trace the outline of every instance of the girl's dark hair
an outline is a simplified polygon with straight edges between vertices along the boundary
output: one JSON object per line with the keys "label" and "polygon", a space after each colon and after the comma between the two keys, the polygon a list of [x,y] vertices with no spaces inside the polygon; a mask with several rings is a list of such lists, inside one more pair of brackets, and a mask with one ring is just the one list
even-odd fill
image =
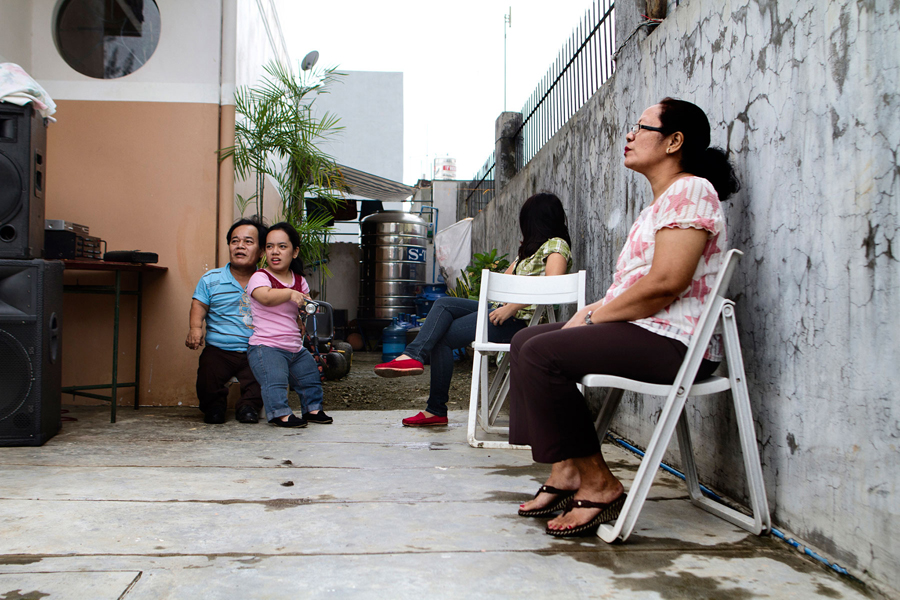
{"label": "girl's dark hair", "polygon": [[733,167],[722,148],[710,147],[710,127],[708,119],[703,110],[691,103],[683,100],[666,97],[658,103],[661,107],[660,119],[664,136],[680,131],[683,136],[681,167],[686,172],[707,179],[715,188],[720,200],[724,201],[741,187]]}
{"label": "girl's dark hair", "polygon": [[567,218],[562,203],[556,195],[549,193],[538,193],[527,199],[521,208],[519,217],[521,230],[523,238],[518,250],[518,259],[522,260],[532,255],[549,239],[556,237],[564,239],[567,244],[571,245],[567,224]]}
{"label": "girl's dark hair", "polygon": [[[273,231],[279,230],[286,233],[293,248],[294,249],[299,248],[301,243],[300,236],[296,229],[289,222],[279,222],[269,227],[267,235]],[[297,257],[293,258],[290,264],[290,269],[295,275],[304,276],[304,265],[300,254],[298,253]]]}

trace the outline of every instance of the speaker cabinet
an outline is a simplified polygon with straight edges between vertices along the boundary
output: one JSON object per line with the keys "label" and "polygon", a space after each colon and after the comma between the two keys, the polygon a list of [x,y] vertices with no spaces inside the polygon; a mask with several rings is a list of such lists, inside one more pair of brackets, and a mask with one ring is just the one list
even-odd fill
{"label": "speaker cabinet", "polygon": [[40,446],[59,431],[61,422],[61,332],[63,277],[63,264],[57,261],[0,259],[0,446]]}
{"label": "speaker cabinet", "polygon": [[35,112],[31,104],[20,106],[0,101],[0,258],[13,258],[30,259],[42,257],[44,241],[44,199],[46,160],[46,128],[43,118]]}

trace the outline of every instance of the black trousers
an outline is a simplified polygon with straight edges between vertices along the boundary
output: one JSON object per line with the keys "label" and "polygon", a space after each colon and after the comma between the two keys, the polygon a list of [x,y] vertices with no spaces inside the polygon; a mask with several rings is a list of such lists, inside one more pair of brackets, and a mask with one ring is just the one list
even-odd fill
{"label": "black trousers", "polygon": [[206,413],[217,409],[224,411],[227,406],[228,388],[227,384],[232,377],[238,377],[242,396],[237,400],[235,408],[239,410],[248,405],[259,411],[263,405],[260,387],[253,375],[248,361],[246,352],[228,351],[207,344],[200,354],[196,387],[200,410]]}
{"label": "black trousers", "polygon": [[[583,375],[592,373],[613,375],[667,385],[673,383],[688,348],[679,341],[659,335],[626,321],[591,325],[562,330],[563,323],[548,324],[529,327],[516,334],[511,343],[510,366],[510,443],[530,445],[535,462],[553,463],[572,458],[587,457],[600,452],[600,443],[586,401],[576,385]],[[697,378],[706,378],[714,372],[719,363],[703,360]]]}

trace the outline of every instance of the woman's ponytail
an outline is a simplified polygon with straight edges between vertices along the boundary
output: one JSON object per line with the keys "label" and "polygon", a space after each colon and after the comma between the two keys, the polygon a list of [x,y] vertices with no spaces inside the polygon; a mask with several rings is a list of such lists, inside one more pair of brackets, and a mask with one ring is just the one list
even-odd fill
{"label": "woman's ponytail", "polygon": [[733,166],[722,149],[709,146],[710,138],[710,128],[708,119],[702,109],[687,101],[667,97],[660,101],[661,111],[660,118],[664,135],[668,135],[677,131],[681,132],[684,138],[681,150],[681,167],[686,172],[707,179],[715,188],[720,201],[724,201],[741,188]]}
{"label": "woman's ponytail", "polygon": [[689,157],[683,154],[682,167],[685,171],[706,179],[712,184],[716,191],[720,201],[724,201],[740,189],[740,184],[733,167],[726,154],[720,147],[709,147],[701,152]]}

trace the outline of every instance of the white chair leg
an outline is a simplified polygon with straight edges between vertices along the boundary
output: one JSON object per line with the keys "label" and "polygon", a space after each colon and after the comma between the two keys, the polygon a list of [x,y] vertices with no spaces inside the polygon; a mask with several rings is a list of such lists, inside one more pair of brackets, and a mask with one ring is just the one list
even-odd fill
{"label": "white chair leg", "polygon": [[731,391],[742,449],[744,469],[750,495],[752,518],[704,496],[700,490],[687,418],[683,412],[680,418],[678,428],[678,437],[689,493],[693,504],[731,523],[757,535],[770,530],[771,524],[765,492],[754,427],[752,419],[742,359],[732,307],[727,303],[723,310],[723,321]]}
{"label": "white chair leg", "polygon": [[489,412],[491,412],[496,402],[496,399],[501,392],[504,382],[505,376],[508,376],[509,362],[507,352],[499,362],[498,360],[498,368],[494,378],[490,383],[488,394],[489,400]]}
{"label": "white chair leg", "polygon": [[[474,448],[499,449],[515,449],[530,450],[530,446],[524,445],[515,445],[505,441],[489,441],[477,439],[476,434],[479,418],[479,410],[487,413],[487,391],[485,382],[487,378],[487,357],[476,350],[473,360],[473,373],[470,391],[470,400],[467,439],[469,445]],[[482,426],[487,422],[486,417],[482,415],[485,420],[481,421]],[[483,376],[483,381],[479,374]]]}
{"label": "white chair leg", "polygon": [[732,304],[724,307],[722,316],[731,389],[740,437],[745,470],[747,478],[752,510],[754,515],[752,531],[757,534],[771,530],[771,522],[755,431],[735,318]]}
{"label": "white chair leg", "polygon": [[686,391],[682,389],[675,396],[667,399],[657,425],[649,443],[620,515],[614,525],[601,525],[597,535],[609,543],[618,537],[624,542],[632,532],[675,429],[686,400]]}
{"label": "white chair leg", "polygon": [[489,395],[488,421],[482,424],[483,429],[490,433],[497,433],[508,434],[509,427],[497,427],[494,424],[507,397],[509,389],[509,353],[505,353],[498,365],[498,369],[491,384],[491,391]]}
{"label": "white chair leg", "polygon": [[478,374],[480,371],[480,363],[482,359],[482,355],[476,350],[473,359],[473,364],[472,377],[470,389],[469,414],[467,429],[467,439],[470,446],[474,447],[478,447],[475,435],[477,416],[479,392],[479,381]]}
{"label": "white chair leg", "polygon": [[488,421],[488,402],[489,394],[488,365],[489,357],[482,354],[477,374],[479,381],[479,423],[483,429]]}
{"label": "white chair leg", "polygon": [[595,428],[601,443],[607,434],[609,427],[624,394],[624,390],[615,388],[609,388],[605,399],[601,407],[595,422]]}
{"label": "white chair leg", "polygon": [[489,427],[494,428],[494,424],[498,417],[501,410],[504,405],[509,393],[509,373],[507,372],[503,377],[503,381],[496,395],[492,398],[489,413]]}
{"label": "white chair leg", "polygon": [[703,496],[700,486],[692,444],[688,419],[683,410],[678,420],[677,431],[677,437],[682,459],[683,468],[688,491],[692,504],[700,506],[700,500]]}

